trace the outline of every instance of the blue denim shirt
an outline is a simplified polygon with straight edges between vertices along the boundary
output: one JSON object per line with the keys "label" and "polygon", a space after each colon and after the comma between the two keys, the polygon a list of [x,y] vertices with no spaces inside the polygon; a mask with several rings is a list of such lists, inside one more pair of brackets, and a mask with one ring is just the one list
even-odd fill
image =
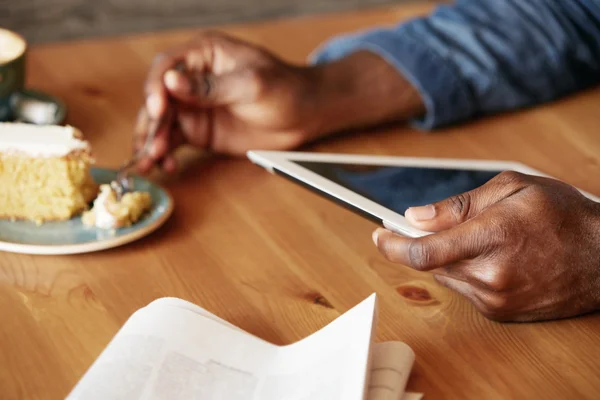
{"label": "blue denim shirt", "polygon": [[315,52],[312,62],[321,63],[340,58],[358,50],[370,50],[381,56],[392,64],[419,90],[426,105],[427,112],[423,118],[412,122],[421,129],[431,129],[460,122],[479,116],[538,105],[590,87],[600,82],[600,0],[458,0],[452,5],[440,6],[430,15],[413,19],[392,27],[383,27],[333,38]]}

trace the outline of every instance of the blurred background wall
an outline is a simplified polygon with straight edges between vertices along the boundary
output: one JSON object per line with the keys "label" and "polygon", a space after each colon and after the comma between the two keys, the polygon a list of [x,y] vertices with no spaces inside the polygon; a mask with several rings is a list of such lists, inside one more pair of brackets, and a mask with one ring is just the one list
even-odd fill
{"label": "blurred background wall", "polygon": [[153,31],[176,28],[193,27],[204,27],[222,23],[244,22],[325,12],[343,11],[368,7],[413,2],[427,2],[440,3],[449,1],[437,0],[0,0],[0,26],[22,33],[31,43],[39,43]]}

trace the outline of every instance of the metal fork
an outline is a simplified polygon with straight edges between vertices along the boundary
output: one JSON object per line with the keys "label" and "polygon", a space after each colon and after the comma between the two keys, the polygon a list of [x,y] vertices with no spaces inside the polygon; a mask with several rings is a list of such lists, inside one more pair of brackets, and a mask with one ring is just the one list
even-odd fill
{"label": "metal fork", "polygon": [[157,132],[162,125],[165,118],[163,117],[155,122],[146,138],[143,146],[139,151],[135,152],[133,156],[120,167],[117,173],[115,180],[112,181],[110,185],[116,194],[117,200],[120,201],[123,195],[134,190],[134,185],[133,180],[130,175],[131,168],[137,164],[142,158],[148,154]]}
{"label": "metal fork", "polygon": [[[115,180],[112,181],[110,185],[116,194],[117,200],[121,200],[123,195],[134,190],[134,185],[133,180],[130,175],[131,168],[137,164],[142,158],[148,154],[158,130],[164,125],[165,121],[169,118],[172,106],[172,101],[168,101],[167,108],[163,116],[154,122],[145,140],[143,147],[138,151],[134,153],[133,157],[124,163],[118,170]],[[185,72],[185,63],[178,63],[174,69],[180,72]]]}

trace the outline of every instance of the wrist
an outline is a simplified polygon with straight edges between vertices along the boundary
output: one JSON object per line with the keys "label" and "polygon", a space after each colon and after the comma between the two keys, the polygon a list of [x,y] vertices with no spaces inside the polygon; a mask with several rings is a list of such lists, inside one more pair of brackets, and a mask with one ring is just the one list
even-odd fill
{"label": "wrist", "polygon": [[418,92],[401,73],[385,60],[374,53],[362,51],[331,63],[310,67],[308,72],[311,81],[314,103],[312,121],[308,134],[314,138],[325,136],[337,132],[369,127],[392,122],[397,122],[420,116],[425,113],[425,106]]}

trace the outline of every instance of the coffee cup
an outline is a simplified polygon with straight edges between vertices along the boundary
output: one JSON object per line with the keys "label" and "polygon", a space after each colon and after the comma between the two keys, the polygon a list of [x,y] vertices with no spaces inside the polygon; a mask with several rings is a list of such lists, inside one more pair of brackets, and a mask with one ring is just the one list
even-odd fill
{"label": "coffee cup", "polygon": [[15,119],[14,104],[14,96],[20,94],[25,88],[25,76],[27,44],[26,40],[21,36],[9,30],[0,28],[0,122],[9,121]]}

